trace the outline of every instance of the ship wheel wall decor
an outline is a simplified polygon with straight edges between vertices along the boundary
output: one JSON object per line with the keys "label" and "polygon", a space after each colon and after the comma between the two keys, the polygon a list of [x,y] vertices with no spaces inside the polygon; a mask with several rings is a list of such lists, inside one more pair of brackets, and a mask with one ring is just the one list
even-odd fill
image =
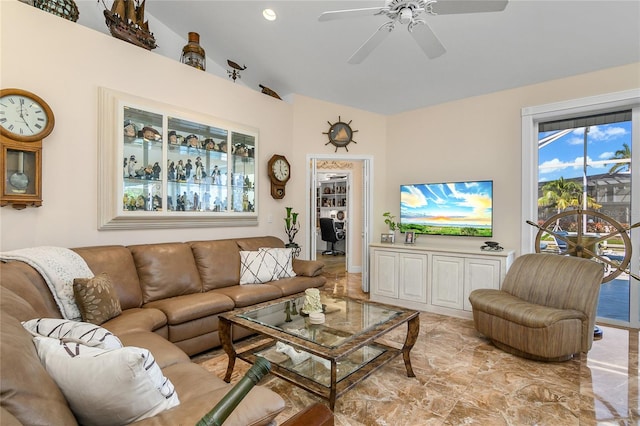
{"label": "ship wheel wall decor", "polygon": [[324,145],[332,144],[335,148],[336,153],[338,148],[344,148],[348,153],[348,144],[352,142],[357,143],[353,138],[353,134],[359,131],[351,129],[351,124],[352,120],[347,123],[342,121],[339,115],[338,121],[334,123],[328,122],[330,127],[328,131],[322,133],[328,136],[329,141]]}
{"label": "ship wheel wall decor", "polygon": [[[591,210],[576,209],[559,213],[550,217],[541,226],[531,221],[525,222],[539,229],[535,241],[535,250],[539,253],[544,251],[541,247],[542,237],[547,234],[564,243],[565,248],[559,249],[558,255],[569,255],[591,259],[603,264],[604,270],[603,283],[609,282],[624,272],[640,281],[640,276],[631,273],[629,266],[632,254],[632,247],[629,230],[640,226],[639,222],[627,228],[612,218],[604,214]],[[614,238],[621,240],[624,247],[624,256],[609,257],[602,248],[606,241]],[[569,235],[565,232],[558,230],[555,225],[561,220],[575,215],[576,232]],[[589,233],[584,231],[587,217],[598,218],[603,225],[604,233]]]}

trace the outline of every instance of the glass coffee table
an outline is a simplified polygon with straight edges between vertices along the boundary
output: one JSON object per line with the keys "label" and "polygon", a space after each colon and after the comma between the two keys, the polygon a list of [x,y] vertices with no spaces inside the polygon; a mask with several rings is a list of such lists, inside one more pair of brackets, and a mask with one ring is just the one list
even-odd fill
{"label": "glass coffee table", "polygon": [[[419,334],[419,311],[346,297],[337,297],[321,291],[321,299],[325,314],[324,323],[313,324],[309,317],[300,312],[306,296],[302,293],[219,315],[219,334],[223,348],[229,358],[225,381],[229,382],[234,368],[236,357],[253,364],[259,355],[269,360],[273,374],[327,400],[332,411],[338,397],[400,354],[402,354],[408,377],[415,377],[409,356]],[[237,352],[232,341],[232,326],[239,326],[267,337],[257,345]],[[403,345],[400,349],[379,342],[380,337],[406,322],[408,331]],[[292,348],[297,350],[292,359],[289,355]]]}

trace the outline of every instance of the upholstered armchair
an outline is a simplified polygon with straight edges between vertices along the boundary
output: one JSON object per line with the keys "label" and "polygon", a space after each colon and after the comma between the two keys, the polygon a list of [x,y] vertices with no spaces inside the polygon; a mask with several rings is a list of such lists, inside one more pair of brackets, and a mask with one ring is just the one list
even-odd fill
{"label": "upholstered armchair", "polygon": [[526,254],[516,259],[507,273],[501,289],[480,289],[472,291],[469,298],[473,308],[473,316],[476,329],[491,340],[500,349],[522,357],[544,361],[562,361],[570,359],[575,353],[588,352],[592,345],[599,291],[603,276],[603,265],[590,260],[574,257],[551,254]]}

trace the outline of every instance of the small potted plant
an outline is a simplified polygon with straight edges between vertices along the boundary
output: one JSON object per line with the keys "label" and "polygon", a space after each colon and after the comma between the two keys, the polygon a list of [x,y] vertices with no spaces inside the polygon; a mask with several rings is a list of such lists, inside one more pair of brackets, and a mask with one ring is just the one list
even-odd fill
{"label": "small potted plant", "polygon": [[389,228],[389,234],[382,234],[382,239],[381,237],[382,242],[386,242],[393,243],[395,242],[395,231],[400,229],[399,224],[395,220],[396,217],[389,212],[382,213],[384,218],[384,222]]}
{"label": "small potted plant", "polygon": [[287,215],[284,219],[285,221],[285,231],[288,237],[288,241],[289,241],[286,245],[287,248],[299,248],[298,244],[294,242],[294,239],[299,230],[299,222],[297,221],[298,213],[291,211],[294,209],[291,207],[286,207],[286,211]]}

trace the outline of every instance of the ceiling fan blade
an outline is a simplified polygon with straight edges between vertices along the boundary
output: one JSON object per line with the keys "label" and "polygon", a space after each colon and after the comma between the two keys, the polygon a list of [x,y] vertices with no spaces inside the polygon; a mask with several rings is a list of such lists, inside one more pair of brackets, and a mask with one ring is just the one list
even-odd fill
{"label": "ceiling fan blade", "polygon": [[394,27],[394,23],[392,21],[384,24],[350,57],[347,63],[354,64],[359,64],[385,39]]}
{"label": "ceiling fan blade", "polygon": [[432,5],[433,12],[439,15],[452,14],[476,13],[489,12],[496,12],[503,11],[506,7],[508,3],[508,0],[440,0]]}
{"label": "ceiling fan blade", "polygon": [[375,7],[373,8],[349,9],[344,10],[332,11],[323,12],[318,19],[320,21],[326,21],[345,18],[348,18],[374,15],[384,9],[384,7]]}
{"label": "ceiling fan blade", "polygon": [[446,52],[445,48],[431,29],[424,21],[421,21],[410,27],[409,26],[409,31],[424,53],[431,59],[437,58]]}

